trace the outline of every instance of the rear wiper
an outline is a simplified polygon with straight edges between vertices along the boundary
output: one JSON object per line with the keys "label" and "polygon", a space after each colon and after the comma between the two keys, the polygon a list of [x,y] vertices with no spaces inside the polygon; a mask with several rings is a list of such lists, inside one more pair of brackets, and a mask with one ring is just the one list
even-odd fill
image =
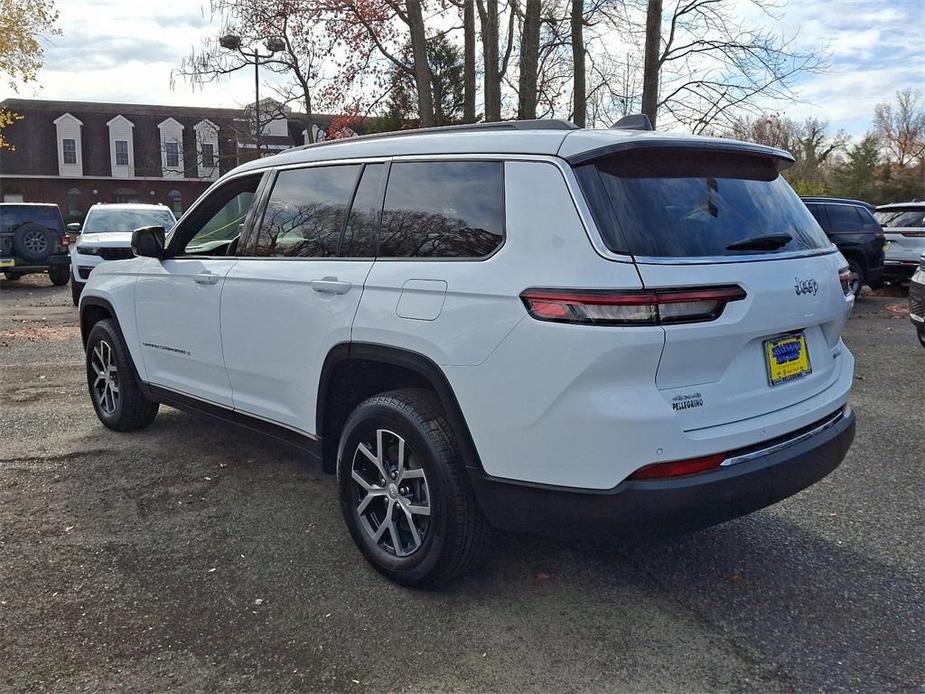
{"label": "rear wiper", "polygon": [[726,250],[774,250],[783,247],[794,238],[788,234],[781,233],[779,234],[772,234],[750,237],[733,243],[726,246]]}

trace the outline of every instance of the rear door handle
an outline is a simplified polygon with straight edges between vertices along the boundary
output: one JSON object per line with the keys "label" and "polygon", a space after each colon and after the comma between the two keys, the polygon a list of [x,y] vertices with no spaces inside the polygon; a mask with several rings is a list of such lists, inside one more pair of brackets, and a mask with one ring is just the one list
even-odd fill
{"label": "rear door handle", "polygon": [[338,294],[340,295],[345,294],[351,289],[352,285],[350,282],[340,281],[335,277],[326,277],[322,279],[310,281],[310,285],[315,292]]}
{"label": "rear door handle", "polygon": [[194,279],[197,283],[205,285],[214,285],[220,280],[220,276],[209,271],[205,271],[194,275]]}

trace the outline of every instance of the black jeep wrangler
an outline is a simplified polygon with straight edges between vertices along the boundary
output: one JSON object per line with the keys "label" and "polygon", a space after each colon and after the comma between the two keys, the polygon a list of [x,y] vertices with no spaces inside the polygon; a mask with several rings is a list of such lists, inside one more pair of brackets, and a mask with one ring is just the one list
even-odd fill
{"label": "black jeep wrangler", "polygon": [[70,276],[69,238],[65,229],[61,213],[57,205],[36,203],[0,203],[0,269],[7,280],[17,280],[24,274],[46,272],[54,285],[66,285]]}

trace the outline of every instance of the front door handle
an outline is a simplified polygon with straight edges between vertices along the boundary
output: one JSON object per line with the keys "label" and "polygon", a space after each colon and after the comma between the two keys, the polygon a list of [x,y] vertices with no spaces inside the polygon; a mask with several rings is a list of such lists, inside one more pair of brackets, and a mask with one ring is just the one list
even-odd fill
{"label": "front door handle", "polygon": [[340,281],[335,277],[326,277],[322,279],[310,281],[310,285],[315,292],[338,294],[340,295],[345,294],[351,289],[352,285],[350,282]]}
{"label": "front door handle", "polygon": [[194,279],[197,283],[205,285],[214,285],[220,280],[220,276],[209,271],[205,271],[194,275]]}

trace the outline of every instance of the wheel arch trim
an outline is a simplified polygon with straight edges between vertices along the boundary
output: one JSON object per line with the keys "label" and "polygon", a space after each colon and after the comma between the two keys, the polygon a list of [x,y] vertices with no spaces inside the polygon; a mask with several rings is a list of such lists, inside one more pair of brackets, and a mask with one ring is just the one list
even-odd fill
{"label": "wheel arch trim", "polygon": [[324,361],[319,381],[316,411],[316,430],[323,439],[325,435],[324,428],[326,405],[329,399],[332,377],[338,364],[352,360],[373,362],[405,368],[418,374],[428,381],[438,397],[461,449],[466,467],[483,470],[480,457],[456,396],[442,369],[431,359],[423,354],[406,349],[374,343],[356,342],[344,342],[331,347]]}

